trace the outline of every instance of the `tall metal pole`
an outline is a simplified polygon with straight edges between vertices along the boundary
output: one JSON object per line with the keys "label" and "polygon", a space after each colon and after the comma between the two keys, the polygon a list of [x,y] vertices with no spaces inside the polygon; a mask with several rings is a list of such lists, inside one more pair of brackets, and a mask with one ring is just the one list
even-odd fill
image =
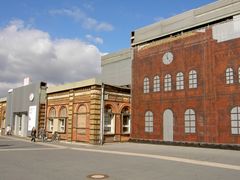
{"label": "tall metal pole", "polygon": [[100,145],[103,145],[104,141],[104,85],[102,82],[101,91],[101,113],[100,117],[101,115],[100,120]]}

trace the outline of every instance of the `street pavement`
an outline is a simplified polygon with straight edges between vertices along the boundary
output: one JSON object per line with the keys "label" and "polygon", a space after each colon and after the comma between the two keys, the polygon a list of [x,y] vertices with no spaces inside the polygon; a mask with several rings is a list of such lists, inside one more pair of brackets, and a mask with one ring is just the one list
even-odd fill
{"label": "street pavement", "polygon": [[65,142],[53,143],[48,142],[44,143],[38,142],[34,143],[27,139],[9,136],[0,136],[0,180],[89,180],[91,175],[96,175],[94,179],[99,179],[105,174],[108,180],[190,180],[206,179],[213,180],[239,180],[240,176],[240,151],[215,149],[189,147],[128,143],[117,143],[105,144],[102,146],[91,145],[82,143],[69,143]]}

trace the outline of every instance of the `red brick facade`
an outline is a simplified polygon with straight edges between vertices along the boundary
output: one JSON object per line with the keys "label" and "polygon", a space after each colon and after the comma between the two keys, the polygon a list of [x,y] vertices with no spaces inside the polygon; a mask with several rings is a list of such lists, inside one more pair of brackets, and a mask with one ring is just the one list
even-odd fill
{"label": "red brick facade", "polygon": [[[150,139],[163,141],[163,114],[166,109],[170,109],[173,113],[173,141],[187,141],[196,142],[219,143],[240,144],[240,134],[231,134],[231,110],[235,107],[240,106],[240,85],[238,68],[240,67],[240,38],[222,42],[218,42],[212,38],[212,31],[210,27],[204,32],[189,32],[178,36],[156,41],[141,47],[134,47],[134,56],[132,66],[132,128],[131,139],[143,139],[148,140]],[[185,133],[185,118],[184,114],[187,109],[193,109],[195,112],[196,133]],[[153,132],[145,132],[145,113],[150,110],[153,114]],[[197,73],[197,88],[189,89],[189,72],[194,69]],[[176,90],[176,74],[181,71],[184,75],[184,90]],[[166,51],[171,51],[174,56],[172,63],[165,65],[161,59]],[[226,68],[232,68],[234,73],[234,84],[226,84]],[[172,87],[171,91],[164,91],[164,76],[170,73]],[[160,78],[160,92],[153,92],[153,79],[157,74]],[[149,78],[150,93],[144,93],[143,89],[145,76]]]}

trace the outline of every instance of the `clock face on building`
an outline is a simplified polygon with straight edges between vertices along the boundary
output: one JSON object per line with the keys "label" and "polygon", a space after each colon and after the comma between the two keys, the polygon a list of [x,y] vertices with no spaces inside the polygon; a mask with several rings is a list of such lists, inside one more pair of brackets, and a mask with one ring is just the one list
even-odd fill
{"label": "clock face on building", "polygon": [[32,92],[29,96],[29,101],[33,101],[34,99],[34,94]]}
{"label": "clock face on building", "polygon": [[173,60],[173,54],[171,52],[167,52],[163,55],[162,60],[165,65],[166,65],[170,64]]}

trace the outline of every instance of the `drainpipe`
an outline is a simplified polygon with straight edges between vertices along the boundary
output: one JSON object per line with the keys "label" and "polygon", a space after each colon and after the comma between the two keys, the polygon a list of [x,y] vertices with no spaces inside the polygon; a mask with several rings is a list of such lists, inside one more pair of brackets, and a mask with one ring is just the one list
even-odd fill
{"label": "drainpipe", "polygon": [[101,112],[100,117],[100,145],[103,145],[104,141],[104,83],[102,83],[101,90],[101,110],[100,114]]}

